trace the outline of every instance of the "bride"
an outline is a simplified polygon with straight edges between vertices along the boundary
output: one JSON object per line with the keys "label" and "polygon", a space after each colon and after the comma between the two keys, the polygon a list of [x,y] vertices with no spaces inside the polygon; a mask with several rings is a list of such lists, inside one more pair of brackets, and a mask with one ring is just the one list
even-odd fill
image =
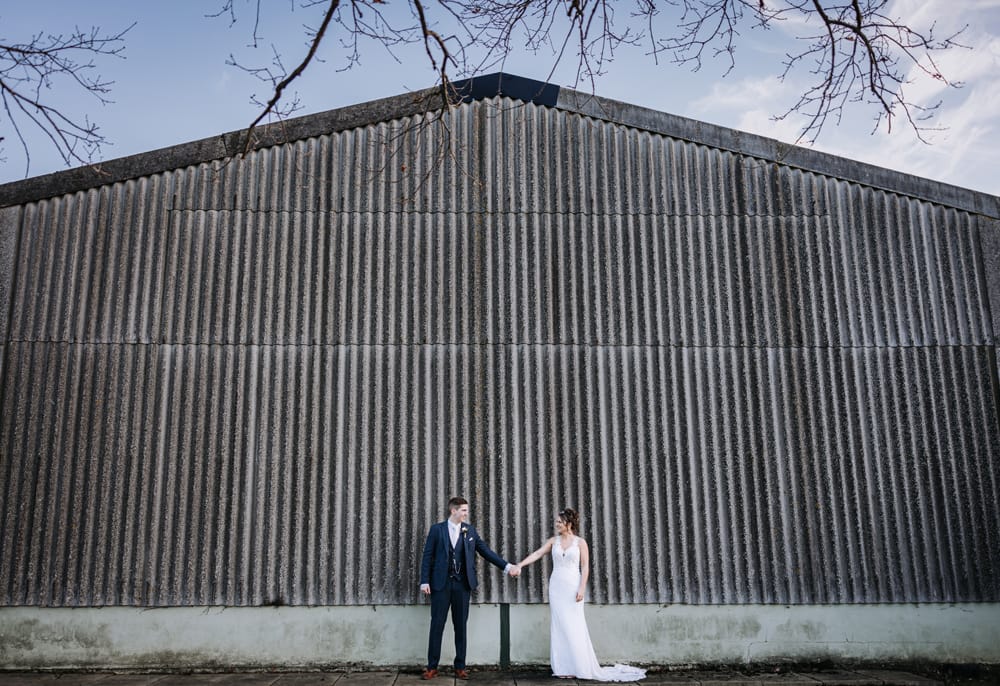
{"label": "bride", "polygon": [[603,681],[636,681],[645,677],[645,670],[625,665],[601,667],[594,652],[584,614],[584,594],[589,575],[589,552],[587,542],[578,536],[579,514],[567,507],[558,513],[555,523],[556,536],[549,539],[538,549],[523,559],[517,567],[531,564],[551,551],[553,567],[548,589],[551,621],[550,630],[550,661],[554,676]]}

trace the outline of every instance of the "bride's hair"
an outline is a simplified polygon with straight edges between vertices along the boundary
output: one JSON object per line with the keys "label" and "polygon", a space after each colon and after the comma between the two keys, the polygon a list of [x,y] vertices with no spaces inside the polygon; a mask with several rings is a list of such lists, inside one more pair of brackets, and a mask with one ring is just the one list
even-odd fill
{"label": "bride's hair", "polygon": [[574,533],[578,533],[579,529],[579,514],[571,508],[568,507],[561,510],[558,515],[565,523],[569,525],[571,529]]}

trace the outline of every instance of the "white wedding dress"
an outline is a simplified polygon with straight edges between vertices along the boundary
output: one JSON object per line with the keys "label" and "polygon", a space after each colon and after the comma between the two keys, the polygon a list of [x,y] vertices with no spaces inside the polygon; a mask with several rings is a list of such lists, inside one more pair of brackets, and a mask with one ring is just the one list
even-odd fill
{"label": "white wedding dress", "polygon": [[617,664],[612,667],[602,667],[597,660],[591,641],[584,613],[585,602],[577,602],[576,597],[581,578],[579,540],[575,535],[568,548],[563,551],[558,536],[552,546],[553,568],[548,587],[551,622],[550,662],[554,676],[603,681],[636,681],[645,677],[645,669]]}

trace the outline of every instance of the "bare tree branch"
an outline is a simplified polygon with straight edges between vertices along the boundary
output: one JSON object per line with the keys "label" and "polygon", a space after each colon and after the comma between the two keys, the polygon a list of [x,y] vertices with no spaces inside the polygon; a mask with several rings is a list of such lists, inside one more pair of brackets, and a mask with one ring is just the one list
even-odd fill
{"label": "bare tree branch", "polygon": [[[251,99],[261,110],[247,128],[245,151],[251,148],[254,130],[266,119],[279,121],[301,108],[298,96],[291,88],[313,65],[327,61],[330,52],[340,50],[336,71],[356,68],[366,50],[382,48],[399,61],[395,50],[411,46],[420,48],[436,74],[445,109],[460,101],[451,81],[476,76],[503,65],[510,54],[523,50],[551,60],[550,79],[561,62],[575,60],[576,82],[587,81],[592,88],[620,49],[645,45],[655,64],[663,58],[698,71],[708,59],[723,59],[727,75],[737,64],[736,49],[744,34],[791,26],[802,48],[786,54],[780,79],[805,73],[812,82],[778,119],[802,115],[804,122],[798,142],[815,140],[826,125],[840,122],[846,108],[856,106],[873,110],[875,129],[884,123],[889,130],[899,116],[921,137],[939,104],[927,105],[907,99],[912,74],[958,88],[939,70],[934,54],[960,46],[957,33],[938,39],[933,26],[921,31],[886,13],[891,0],[633,0],[632,4],[607,0],[361,0],[288,0],[288,8],[322,11],[317,28],[304,27],[305,51],[290,71],[284,67],[283,48],[270,43],[271,59],[266,66],[246,66],[231,55],[228,63],[267,83],[268,97]],[[63,112],[49,94],[58,84],[84,90],[106,104],[111,83],[93,75],[98,57],[121,55],[127,30],[113,34],[77,30],[67,35],[37,34],[25,44],[0,40],[0,111],[31,162],[25,127],[42,130],[67,164],[89,162],[108,141],[88,117]],[[246,0],[254,8],[250,48],[263,46],[269,25],[260,0]],[[235,0],[218,0],[222,5],[211,17],[227,16],[232,27],[238,22]]]}
{"label": "bare tree branch", "polygon": [[49,98],[53,90],[67,86],[91,94],[103,105],[111,102],[107,97],[113,84],[96,73],[96,60],[100,57],[121,57],[125,47],[124,38],[133,25],[115,34],[104,34],[96,27],[84,31],[78,28],[68,34],[37,33],[26,43],[8,42],[0,37],[0,101],[5,117],[0,122],[12,129],[25,154],[25,175],[30,171],[31,151],[26,138],[26,128],[39,129],[55,148],[67,166],[74,163],[85,164],[91,162],[107,141],[97,125],[84,115],[68,114]]}
{"label": "bare tree branch", "polygon": [[[331,12],[344,4],[350,7],[353,21],[338,20],[341,44],[352,48],[345,69],[358,64],[361,38],[389,48],[402,44],[421,43],[429,63],[436,72],[445,102],[450,103],[448,83],[456,76],[471,77],[503,63],[507,56],[519,48],[534,53],[548,51],[552,61],[550,77],[560,63],[575,53],[577,81],[584,80],[592,86],[621,47],[647,44],[654,63],[667,54],[673,62],[699,71],[707,59],[724,59],[726,75],[737,65],[736,48],[744,33],[770,30],[782,22],[806,28],[797,35],[804,48],[785,57],[782,80],[803,69],[813,81],[788,110],[774,117],[779,120],[796,113],[806,118],[798,142],[814,140],[831,120],[839,123],[846,107],[852,103],[874,108],[876,129],[884,121],[890,130],[894,117],[902,115],[920,137],[937,105],[926,106],[906,99],[907,74],[914,69],[953,88],[961,85],[948,80],[937,67],[932,53],[958,47],[957,34],[938,40],[932,27],[923,34],[884,12],[890,0],[636,0],[627,16],[620,3],[598,0],[407,0],[416,25],[395,30],[376,7],[387,4],[379,0],[307,0],[306,7],[325,3]],[[300,73],[301,69],[277,83],[276,96]],[[380,21],[376,26],[359,18],[373,10]],[[313,49],[324,37],[326,32],[313,35]],[[265,110],[273,113],[275,100]],[[808,26],[820,26],[811,33]]]}
{"label": "bare tree branch", "polygon": [[799,139],[815,140],[830,117],[840,120],[848,103],[872,104],[876,111],[874,129],[884,122],[891,131],[893,117],[901,113],[919,138],[930,128],[923,124],[941,104],[921,105],[906,98],[906,87],[910,82],[907,73],[913,69],[950,87],[962,85],[948,80],[937,67],[932,53],[963,46],[956,42],[960,31],[943,39],[935,38],[933,25],[926,33],[918,32],[882,12],[889,0],[842,0],[836,3],[822,3],[818,0],[792,2],[789,9],[805,14],[813,13],[821,20],[823,32],[802,37],[809,44],[805,50],[786,56],[784,77],[801,63],[812,63],[811,72],[817,79],[785,113],[775,117],[780,120],[794,113],[804,114],[808,120]]}
{"label": "bare tree branch", "polygon": [[300,64],[289,74],[275,84],[273,95],[266,104],[263,110],[247,129],[247,148],[249,148],[252,133],[256,126],[266,117],[273,112],[283,95],[285,88],[303,73],[313,59],[340,4],[340,0],[332,0],[319,28],[312,40],[307,54]]}

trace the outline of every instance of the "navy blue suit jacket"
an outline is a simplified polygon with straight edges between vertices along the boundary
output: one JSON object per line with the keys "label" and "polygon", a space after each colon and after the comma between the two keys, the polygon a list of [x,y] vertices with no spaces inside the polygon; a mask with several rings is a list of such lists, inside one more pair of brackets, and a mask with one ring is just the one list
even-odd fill
{"label": "navy blue suit jacket", "polygon": [[[428,533],[421,562],[420,584],[429,584],[433,592],[443,590],[447,585],[449,552],[451,546],[447,520],[432,525]],[[491,550],[469,523],[460,524],[459,545],[464,545],[465,561],[465,573],[469,588],[474,591],[478,585],[475,562],[476,552],[489,562],[504,570],[508,562]]]}

